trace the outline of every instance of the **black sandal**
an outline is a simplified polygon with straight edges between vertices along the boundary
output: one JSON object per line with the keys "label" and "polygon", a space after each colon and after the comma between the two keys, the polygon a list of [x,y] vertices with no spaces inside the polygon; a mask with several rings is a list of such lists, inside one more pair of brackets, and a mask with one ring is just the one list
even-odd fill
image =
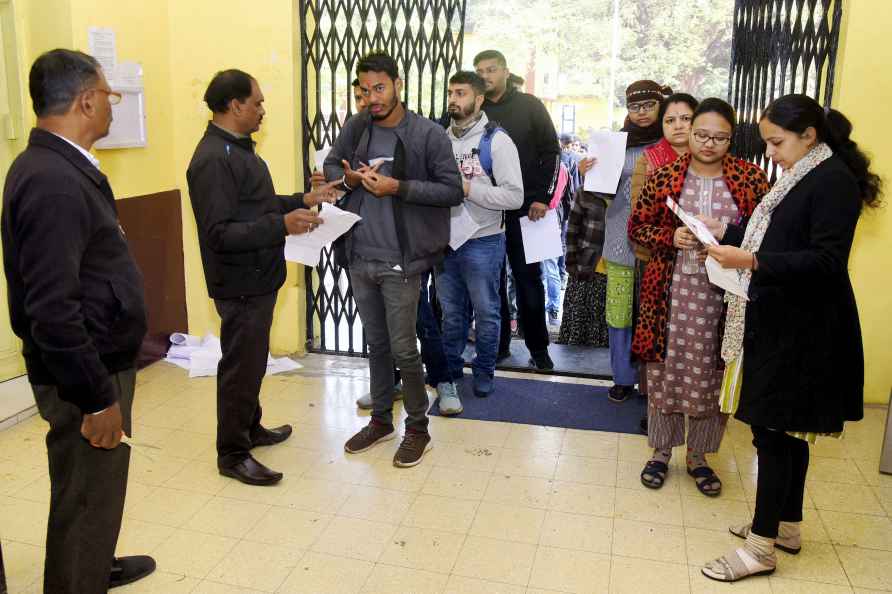
{"label": "black sandal", "polygon": [[[663,487],[668,469],[668,464],[657,460],[649,460],[646,464],[640,476],[641,481],[644,486],[651,489],[659,489]],[[645,478],[645,474],[654,477],[650,479]]]}
{"label": "black sandal", "polygon": [[[716,497],[721,494],[722,484],[720,480],[713,470],[708,466],[701,466],[692,469],[688,466],[687,473],[694,478],[696,486],[701,493],[709,497]],[[718,485],[718,489],[711,489],[705,488],[709,485]],[[704,479],[702,481],[697,479]]]}

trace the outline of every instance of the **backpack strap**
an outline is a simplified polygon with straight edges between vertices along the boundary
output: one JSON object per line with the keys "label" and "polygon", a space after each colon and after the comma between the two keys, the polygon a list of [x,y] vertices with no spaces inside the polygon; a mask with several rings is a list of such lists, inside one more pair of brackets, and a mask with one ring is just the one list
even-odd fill
{"label": "backpack strap", "polygon": [[493,187],[498,185],[493,173],[492,146],[493,138],[497,132],[508,133],[494,121],[489,121],[486,126],[478,146],[478,157],[481,167],[491,180]]}

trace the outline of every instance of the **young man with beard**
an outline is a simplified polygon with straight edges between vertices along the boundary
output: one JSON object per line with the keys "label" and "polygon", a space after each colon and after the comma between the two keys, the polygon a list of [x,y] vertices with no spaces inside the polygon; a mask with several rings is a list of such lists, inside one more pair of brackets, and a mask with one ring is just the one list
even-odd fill
{"label": "young man with beard", "polygon": [[[531,356],[530,364],[540,370],[554,369],[548,351],[549,339],[545,317],[545,296],[540,263],[526,264],[519,218],[527,215],[533,222],[545,216],[559,171],[560,151],[557,136],[549,114],[540,100],[508,84],[510,75],[504,56],[496,50],[487,50],[474,57],[476,73],[484,79],[486,86],[486,99],[481,108],[492,121],[498,121],[512,139],[518,150],[523,178],[524,200],[522,207],[507,212],[505,229],[507,254],[516,285],[518,315],[525,342]],[[510,321],[506,290],[500,289],[502,296],[502,324],[499,357],[510,356]]]}
{"label": "young man with beard", "polygon": [[421,359],[416,342],[416,321],[422,274],[442,261],[449,239],[449,208],[463,202],[462,184],[445,131],[434,122],[406,110],[399,98],[404,88],[394,59],[383,52],[374,52],[361,59],[356,70],[368,108],[347,121],[325,162],[325,178],[340,181],[347,194],[342,201],[342,207],[361,216],[362,220],[335,245],[339,263],[349,267],[354,296],[369,345],[369,359],[372,405],[372,421],[344,445],[348,453],[359,453],[395,436],[393,413],[394,362],[401,372],[405,408],[408,414],[404,439],[393,459],[395,467],[414,467],[431,447],[427,416],[428,402]]}
{"label": "young man with beard", "polygon": [[[464,204],[452,208],[451,235],[455,236],[467,230],[461,228],[472,224],[476,229],[470,239],[455,249],[449,248],[442,269],[437,275],[438,292],[443,311],[443,335],[450,376],[453,382],[461,382],[463,378],[463,352],[467,341],[470,324],[467,301],[473,306],[476,332],[476,356],[473,363],[473,391],[479,397],[487,397],[494,389],[493,381],[500,331],[499,278],[505,255],[504,212],[522,207],[523,201],[523,181],[517,149],[509,136],[481,111],[486,89],[483,79],[473,72],[459,72],[450,78],[448,90],[448,110],[452,121],[447,133],[452,143],[455,160],[463,176]],[[448,399],[441,394],[439,407],[442,414],[459,414],[462,410],[461,398]]]}

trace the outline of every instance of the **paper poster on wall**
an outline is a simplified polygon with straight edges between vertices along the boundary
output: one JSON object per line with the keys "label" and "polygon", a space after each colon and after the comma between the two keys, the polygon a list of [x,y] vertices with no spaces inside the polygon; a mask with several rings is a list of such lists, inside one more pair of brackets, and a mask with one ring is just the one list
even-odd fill
{"label": "paper poster on wall", "polygon": [[110,87],[121,94],[122,98],[120,103],[112,107],[113,121],[108,135],[95,144],[96,149],[137,148],[146,146],[147,142],[145,103],[143,80],[143,71],[140,64],[133,62],[119,62],[109,73],[108,80]]}
{"label": "paper poster on wall", "polygon": [[110,28],[90,27],[88,33],[89,52],[101,65],[107,76],[113,71],[117,63],[116,52],[116,35],[114,30]]}

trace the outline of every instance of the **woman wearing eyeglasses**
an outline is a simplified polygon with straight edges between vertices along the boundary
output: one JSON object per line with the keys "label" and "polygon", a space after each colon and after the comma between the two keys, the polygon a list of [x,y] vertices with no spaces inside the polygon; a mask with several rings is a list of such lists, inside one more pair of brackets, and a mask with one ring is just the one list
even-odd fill
{"label": "woman wearing eyeglasses", "polygon": [[[654,449],[639,478],[646,487],[659,490],[665,483],[673,447],[687,444],[686,468],[700,492],[713,498],[721,493],[722,483],[707,461],[705,455],[719,451],[728,416],[719,411],[719,395],[722,379],[719,351],[724,291],[709,283],[700,253],[702,246],[666,204],[670,197],[690,214],[710,217],[724,224],[744,222],[769,188],[766,175],[758,166],[728,155],[735,126],[734,109],[721,99],[710,98],[700,103],[693,115],[689,143],[690,153],[657,170],[645,184],[634,207],[627,230],[631,239],[651,251],[642,282],[640,309],[631,350],[646,364],[648,391],[648,443]],[[688,432],[685,436],[685,416],[688,420]]]}
{"label": "woman wearing eyeglasses", "polygon": [[883,181],[870,169],[870,161],[850,137],[852,125],[840,112],[824,108],[806,95],[786,95],[768,105],[759,123],[759,131],[766,144],[766,154],[784,172],[757,208],[747,226],[722,228],[713,221],[706,221],[725,245],[708,248],[710,254],[725,268],[739,269],[749,300],[730,295],[722,355],[727,367],[721,396],[723,409],[751,426],[758,457],[758,475],[753,523],[731,529],[731,533],[746,540],[741,547],[707,564],[701,572],[714,580],[731,581],[774,572],[777,562],[774,548],[793,554],[800,552],[803,498],[809,459],[808,442],[814,443],[819,435],[840,436],[845,422],[863,418],[864,359],[858,312],[848,272],[848,261],[858,220],[864,207],[879,207]]}
{"label": "woman wearing eyeglasses", "polygon": [[[626,230],[631,210],[631,177],[636,162],[646,147],[659,141],[662,137],[662,126],[658,118],[659,108],[664,98],[672,93],[671,89],[649,80],[640,80],[626,88],[626,104],[628,113],[622,130],[628,133],[624,165],[616,193],[606,210],[605,233],[602,257],[606,265],[607,279],[606,320],[608,327],[610,354],[614,385],[610,389],[608,396],[613,402],[622,402],[635,393],[635,385],[638,381],[637,367],[631,357],[631,346],[633,327],[635,255]],[[583,176],[597,163],[596,159],[591,158],[580,161],[579,170]]]}

